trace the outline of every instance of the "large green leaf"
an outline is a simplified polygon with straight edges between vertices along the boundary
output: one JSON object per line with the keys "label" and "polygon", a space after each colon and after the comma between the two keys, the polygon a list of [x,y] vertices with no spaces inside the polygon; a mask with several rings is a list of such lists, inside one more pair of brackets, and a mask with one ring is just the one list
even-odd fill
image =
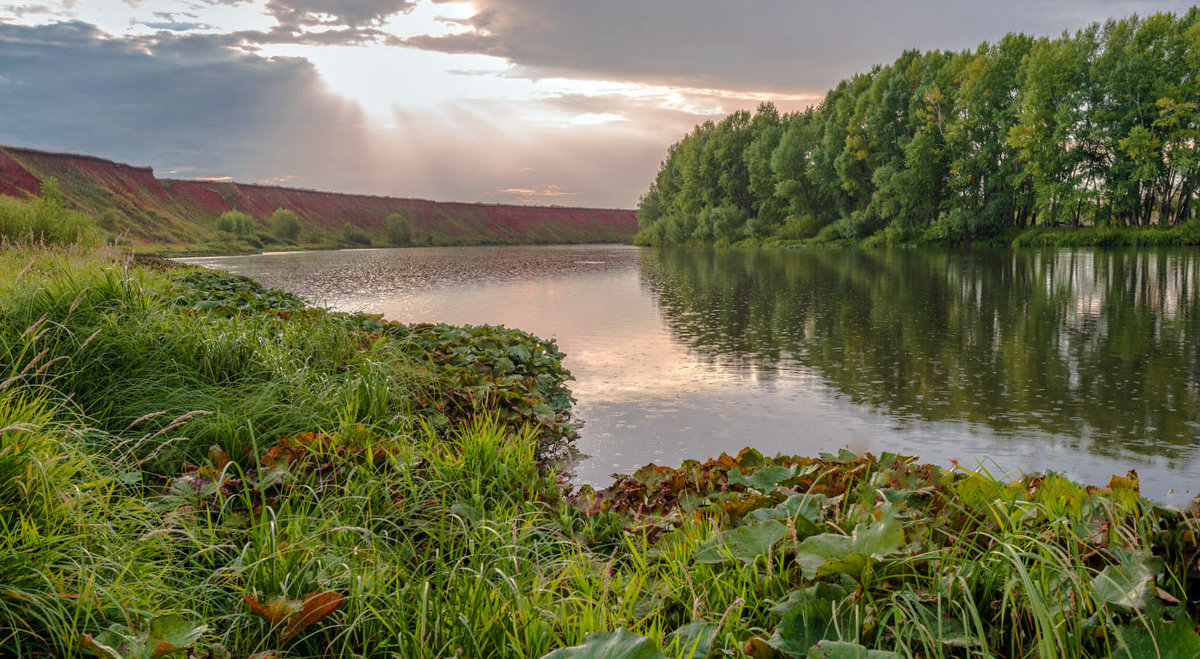
{"label": "large green leaf", "polygon": [[1121,563],[1107,567],[1093,579],[1092,585],[1096,592],[1105,602],[1126,609],[1143,609],[1152,594],[1154,579],[1157,572],[1157,564],[1145,554],[1130,554],[1119,556]]}
{"label": "large green leaf", "polygon": [[808,601],[823,599],[831,601],[839,601],[849,595],[850,591],[846,588],[839,584],[823,582],[818,582],[812,586],[789,593],[787,597],[782,600],[773,602],[769,610],[777,615],[784,616],[792,609]]}
{"label": "large green leaf", "polygon": [[1195,659],[1200,656],[1200,637],[1195,630],[1195,624],[1189,620],[1173,622],[1152,621],[1148,627],[1135,623],[1116,628],[1120,646],[1109,656],[1113,659]]}
{"label": "large green leaf", "polygon": [[156,659],[187,648],[196,642],[208,628],[204,625],[196,626],[177,615],[157,616],[151,620],[149,627],[149,643],[152,648],[151,657]]}
{"label": "large green leaf", "polygon": [[597,632],[589,634],[581,645],[556,650],[544,655],[542,659],[665,659],[650,639],[622,629],[610,632]]}
{"label": "large green leaf", "polygon": [[905,538],[901,522],[890,516],[885,516],[883,520],[869,524],[861,524],[857,526],[852,535],[851,548],[854,552],[878,559],[898,552],[905,544]]}
{"label": "large green leaf", "polygon": [[752,563],[760,556],[765,555],[771,546],[783,538],[787,532],[785,525],[773,520],[754,522],[710,538],[692,555],[695,562],[712,564],[725,562],[731,559],[744,563]]}
{"label": "large green leaf", "polygon": [[700,620],[696,620],[672,632],[665,640],[665,650],[682,659],[704,659],[710,653],[712,644],[718,630],[718,625]]}
{"label": "large green leaf", "polygon": [[97,636],[85,635],[80,642],[81,647],[94,653],[99,656],[111,659],[160,659],[188,648],[199,639],[208,628],[203,625],[193,625],[177,615],[166,615],[153,618],[150,622],[148,630],[140,632],[120,625],[114,625]]}
{"label": "large green leaf", "polygon": [[856,643],[837,641],[821,641],[809,650],[807,659],[899,659],[899,655],[894,652],[868,649]]}
{"label": "large green leaf", "polygon": [[797,547],[796,561],[801,567],[806,578],[815,578],[823,565],[831,561],[846,559],[852,553],[851,546],[851,538],[847,536],[826,533],[809,537],[802,541]]}
{"label": "large green leaf", "polygon": [[777,465],[767,465],[758,469],[748,476],[735,468],[727,473],[728,483],[737,484],[752,488],[764,493],[772,490],[781,483],[788,481],[815,470],[818,466],[810,465],[807,469],[795,464],[790,467]]}
{"label": "large green leaf", "polygon": [[785,612],[773,635],[768,641],[768,645],[791,657],[801,658],[807,656],[810,649],[819,642],[837,634],[834,618],[835,601],[824,598],[809,598],[814,589],[806,589],[791,608]]}
{"label": "large green leaf", "polygon": [[822,521],[822,505],[826,497],[819,494],[793,494],[786,500],[771,508],[763,508],[752,511],[749,516],[754,519],[764,520],[773,519],[785,522],[789,520],[796,520],[798,529],[802,525],[806,528],[815,528],[815,523]]}

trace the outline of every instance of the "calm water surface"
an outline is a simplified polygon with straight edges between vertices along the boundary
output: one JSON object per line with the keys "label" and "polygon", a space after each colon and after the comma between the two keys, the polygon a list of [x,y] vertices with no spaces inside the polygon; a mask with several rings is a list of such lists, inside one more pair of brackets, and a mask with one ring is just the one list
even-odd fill
{"label": "calm water surface", "polygon": [[1109,475],[1137,468],[1146,494],[1173,503],[1196,497],[1200,474],[1200,258],[1190,251],[1060,251],[1056,252],[869,250],[723,251],[642,249],[620,246],[563,247],[428,248],[303,253],[194,259],[190,262],[243,274],[341,310],[374,312],[402,322],[506,325],[557,339],[577,380],[572,387],[582,422],[578,481],[607,485],[611,474],[652,462],[671,465],[752,446],[766,453],[814,454],[839,449],[913,454],[937,464],[983,465],[999,473],[1056,469],[1084,482],[1105,483]]}

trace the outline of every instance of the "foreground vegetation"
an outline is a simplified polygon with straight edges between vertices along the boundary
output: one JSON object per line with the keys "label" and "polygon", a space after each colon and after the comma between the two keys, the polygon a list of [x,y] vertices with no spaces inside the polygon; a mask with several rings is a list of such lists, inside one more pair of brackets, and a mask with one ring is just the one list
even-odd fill
{"label": "foreground vegetation", "polygon": [[928,466],[896,455],[768,459],[753,451],[674,469],[648,466],[602,491],[565,489],[552,460],[571,439],[567,378],[555,345],[513,330],[400,324],[309,308],[301,300],[230,275],[134,261],[112,250],[8,246],[0,255],[0,649],[18,656],[191,657],[662,657],[1195,657],[1200,650],[1200,514],[1159,507],[1138,496],[1136,474],[1114,479],[1106,488],[1082,487],[1048,473],[1009,483],[986,474]]}
{"label": "foreground vegetation", "polygon": [[[656,179],[639,205],[640,243],[660,245],[787,241],[829,242],[869,240],[874,243],[1008,241],[1034,226],[1171,227],[1199,218],[1200,163],[1196,148],[1199,131],[1200,8],[1182,15],[1165,14],[1114,20],[1053,39],[1014,34],[965,52],[907,51],[893,63],[843,81],[818,105],[806,111],[782,115],[770,104],[701,125],[670,148]],[[1197,245],[1200,228],[1182,233],[1162,232],[1145,239],[1136,231],[1110,232],[1095,240],[1140,244],[1147,240]]]}

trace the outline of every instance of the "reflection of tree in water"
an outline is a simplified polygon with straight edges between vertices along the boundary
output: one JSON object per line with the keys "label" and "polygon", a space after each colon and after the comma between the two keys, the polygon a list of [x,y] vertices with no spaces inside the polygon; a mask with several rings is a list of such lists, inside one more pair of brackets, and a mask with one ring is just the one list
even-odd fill
{"label": "reflection of tree in water", "polygon": [[674,335],[692,349],[713,359],[770,372],[782,359],[806,365],[851,399],[895,414],[933,421],[966,421],[1013,433],[1029,430],[1092,438],[1090,451],[1114,455],[1123,450],[1176,457],[1174,448],[1192,443],[1200,426],[1200,307],[1195,287],[1200,276],[1200,258],[1185,252],[1148,251],[1015,253],[1006,251],[822,250],[783,251],[644,250],[641,265],[643,284],[655,296]]}

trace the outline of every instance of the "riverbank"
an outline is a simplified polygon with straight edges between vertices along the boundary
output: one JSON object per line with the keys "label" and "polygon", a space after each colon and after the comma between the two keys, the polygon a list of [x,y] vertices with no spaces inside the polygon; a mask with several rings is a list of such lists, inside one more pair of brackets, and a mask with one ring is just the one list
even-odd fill
{"label": "riverbank", "polygon": [[[934,230],[915,235],[885,229],[862,238],[845,238],[835,232],[826,232],[810,238],[791,239],[778,237],[758,238],[747,238],[736,241],[718,240],[711,244],[689,243],[690,246],[725,248],[788,248],[855,246],[871,248],[882,247],[904,247],[908,248],[931,247],[996,247],[1000,248],[1053,247],[1071,248],[1080,247],[1191,247],[1200,245],[1200,221],[1194,219],[1171,226],[1150,225],[1143,227],[1113,226],[1042,226],[1023,229],[1009,229],[984,238],[968,239],[948,239]],[[645,239],[636,242],[651,246]]]}
{"label": "riverbank", "polygon": [[67,248],[0,251],[0,623],[0,645],[24,656],[153,656],[152,648],[189,647],[197,658],[281,652],[288,656],[534,656],[581,643],[590,647],[555,656],[590,656],[605,642],[610,656],[892,656],[1132,656],[1194,656],[1200,594],[1200,517],[1142,500],[1133,474],[1092,489],[1047,474],[1012,483],[961,470],[949,471],[895,455],[769,459],[752,451],[674,470],[647,466],[602,492],[566,490],[549,458],[571,438],[567,378],[556,345],[515,331],[393,324],[374,317],[311,309],[299,299],[230,275],[128,259],[114,250]]}
{"label": "riverbank", "polygon": [[90,155],[45,152],[28,148],[0,146],[0,236],[25,240],[30,230],[40,235],[45,225],[24,221],[30,215],[22,207],[50,195],[63,212],[70,208],[81,222],[85,231],[101,242],[112,242],[143,251],[196,255],[230,254],[301,247],[313,248],[391,246],[457,246],[491,244],[569,244],[630,241],[638,226],[633,210],[438,201],[333,192],[216,180],[158,179],[151,168],[133,166]]}

